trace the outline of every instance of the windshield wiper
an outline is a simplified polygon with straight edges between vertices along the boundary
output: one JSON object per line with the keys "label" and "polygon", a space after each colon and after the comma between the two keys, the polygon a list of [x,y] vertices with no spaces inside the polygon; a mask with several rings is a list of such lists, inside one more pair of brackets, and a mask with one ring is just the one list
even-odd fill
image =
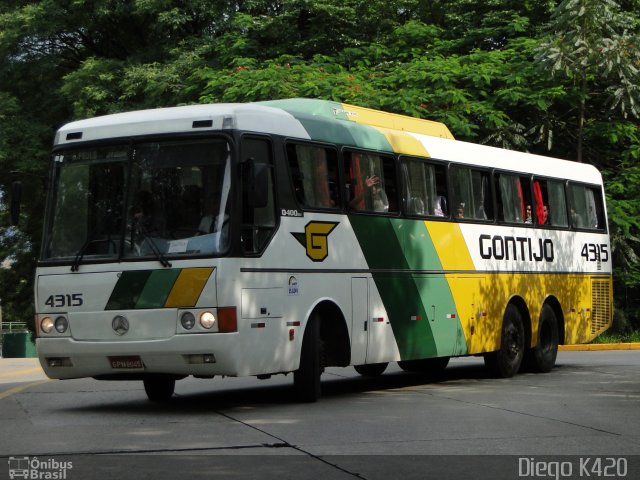
{"label": "windshield wiper", "polygon": [[93,241],[89,236],[87,239],[81,247],[76,254],[74,261],[71,267],[71,271],[74,272],[78,271],[82,260],[87,249],[92,242]]}
{"label": "windshield wiper", "polygon": [[143,241],[147,241],[150,246],[152,251],[162,266],[168,268],[172,266],[172,265],[164,256],[153,239],[148,233],[141,222],[136,222],[138,226],[140,232],[143,236]]}

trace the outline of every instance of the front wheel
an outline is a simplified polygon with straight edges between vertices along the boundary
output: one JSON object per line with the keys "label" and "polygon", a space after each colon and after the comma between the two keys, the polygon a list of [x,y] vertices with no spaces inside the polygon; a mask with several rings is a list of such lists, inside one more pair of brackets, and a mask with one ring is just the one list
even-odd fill
{"label": "front wheel", "polygon": [[486,367],[496,376],[503,378],[509,378],[514,376],[518,371],[521,365],[524,356],[525,342],[524,328],[520,311],[515,305],[511,304],[506,307],[503,320],[500,349],[498,351],[485,354],[484,358]]}
{"label": "front wheel", "polygon": [[151,377],[143,379],[144,388],[149,400],[155,402],[163,402],[169,400],[173,394],[175,389],[175,378],[171,377]]}
{"label": "front wheel", "polygon": [[320,378],[323,371],[323,350],[320,335],[320,319],[314,315],[310,319],[304,332],[299,369],[294,372],[294,387],[298,400],[305,402],[315,402],[321,397],[321,382]]}

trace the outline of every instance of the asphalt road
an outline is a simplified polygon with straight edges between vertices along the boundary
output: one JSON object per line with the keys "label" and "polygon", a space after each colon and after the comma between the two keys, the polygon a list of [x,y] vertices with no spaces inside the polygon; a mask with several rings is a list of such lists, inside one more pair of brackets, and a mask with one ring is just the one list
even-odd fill
{"label": "asphalt road", "polygon": [[253,378],[201,380],[190,378],[177,382],[175,397],[167,404],[148,403],[141,382],[101,382],[89,379],[59,381],[46,379],[34,359],[0,359],[0,480],[18,472],[29,461],[29,478],[99,479],[106,478],[321,478],[325,479],[454,478],[640,478],[640,351],[559,352],[557,367],[549,374],[521,374],[509,380],[488,378],[480,358],[454,359],[442,375],[432,378],[402,372],[394,364],[379,378],[360,377],[352,368],[328,370],[323,376],[323,398],[317,404],[299,404],[292,401],[291,377],[278,376],[264,382]]}

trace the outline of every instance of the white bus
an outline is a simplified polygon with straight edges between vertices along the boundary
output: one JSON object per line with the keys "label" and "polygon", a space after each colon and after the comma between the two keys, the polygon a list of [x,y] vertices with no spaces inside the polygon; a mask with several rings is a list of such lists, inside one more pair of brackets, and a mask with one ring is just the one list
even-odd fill
{"label": "white bus", "polygon": [[55,139],[48,204],[35,291],[38,356],[46,374],[52,378],[140,379],[150,400],[166,400],[174,393],[175,381],[188,376],[259,376],[293,372],[294,391],[302,401],[314,401],[320,396],[322,370],[329,366],[353,366],[363,375],[380,375],[391,361],[405,370],[428,372],[444,368],[451,356],[482,355],[494,374],[508,378],[523,368],[546,372],[554,366],[558,344],[586,343],[608,328],[612,320],[612,269],[602,178],[593,166],[456,141],[442,124],[322,100],[290,99],[260,103],[199,105],[115,114],[71,123],[60,128]]}

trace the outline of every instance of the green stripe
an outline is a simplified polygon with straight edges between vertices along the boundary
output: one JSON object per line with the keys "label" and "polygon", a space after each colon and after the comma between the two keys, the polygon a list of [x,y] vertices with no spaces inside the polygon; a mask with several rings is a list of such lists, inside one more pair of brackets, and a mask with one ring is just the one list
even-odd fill
{"label": "green stripe", "polygon": [[[448,282],[442,274],[412,274],[408,271],[442,271],[442,265],[423,221],[359,215],[351,215],[350,220],[370,270],[374,270],[373,278],[388,314],[401,357],[405,360],[467,353],[466,344]],[[391,269],[405,273],[376,273],[377,269]],[[456,314],[456,319],[447,319],[446,314]],[[412,315],[422,317],[419,321],[411,320]]]}
{"label": "green stripe", "polygon": [[[383,301],[397,344],[402,360],[437,356],[437,350],[431,329],[415,283],[410,274],[373,273],[373,278]],[[409,270],[409,265],[405,257],[395,229],[402,227],[403,221],[398,219],[399,225],[388,218],[351,215],[350,220],[370,269],[391,269]],[[411,317],[417,315],[422,316],[423,321],[412,321]]]}
{"label": "green stripe", "polygon": [[134,271],[122,272],[106,305],[106,310],[121,310],[134,308],[152,271]]}
{"label": "green stripe", "polygon": [[136,309],[162,308],[174,284],[182,269],[165,269],[163,270],[156,270],[152,272],[145,285],[135,306]]}
{"label": "green stripe", "polygon": [[147,270],[122,272],[106,305],[105,310],[141,309],[163,308],[166,301],[182,269],[164,269],[162,270]]}
{"label": "green stripe", "polygon": [[355,146],[363,148],[389,152],[393,152],[393,148],[384,135],[377,129],[368,125],[359,124],[348,119],[341,103],[318,100],[302,99],[289,99],[282,101],[274,101],[258,102],[259,104],[282,109],[294,116],[302,125],[313,140]]}

